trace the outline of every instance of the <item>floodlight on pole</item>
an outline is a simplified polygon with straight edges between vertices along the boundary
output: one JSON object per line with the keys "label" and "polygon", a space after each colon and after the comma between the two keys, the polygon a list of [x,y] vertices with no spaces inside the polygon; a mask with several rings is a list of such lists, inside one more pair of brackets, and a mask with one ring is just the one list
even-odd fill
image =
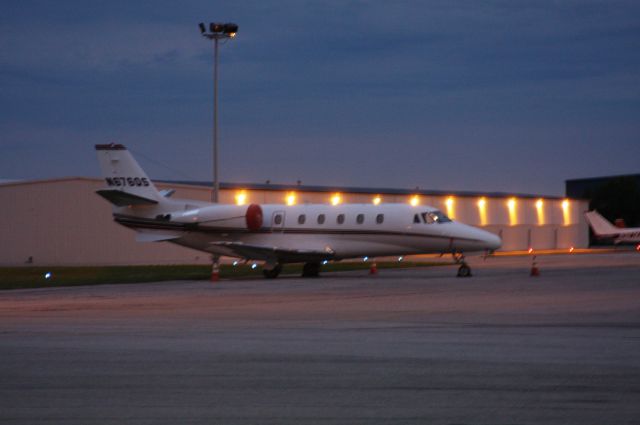
{"label": "floodlight on pole", "polygon": [[227,40],[235,37],[238,30],[238,25],[231,23],[209,23],[208,32],[207,27],[204,23],[199,23],[198,26],[203,37],[213,41],[214,50],[213,79],[214,81],[213,96],[213,185],[211,201],[215,203],[219,202],[218,155],[218,87],[218,48],[219,40]]}

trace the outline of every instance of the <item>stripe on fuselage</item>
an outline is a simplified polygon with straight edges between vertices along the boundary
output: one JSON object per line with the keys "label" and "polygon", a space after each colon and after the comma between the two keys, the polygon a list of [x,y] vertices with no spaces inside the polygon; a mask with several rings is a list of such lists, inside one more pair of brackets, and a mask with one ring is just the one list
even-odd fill
{"label": "stripe on fuselage", "polygon": [[[115,221],[122,225],[133,228],[152,229],[194,231],[205,233],[214,234],[222,233],[229,234],[267,234],[274,233],[271,228],[265,228],[254,231],[245,228],[231,227],[204,227],[196,223],[180,223],[129,216],[118,214],[114,214]],[[455,240],[475,242],[483,242],[480,240],[471,238],[457,237],[452,237],[448,235],[439,235],[424,233],[415,233],[381,230],[349,230],[327,229],[312,229],[280,228],[275,231],[278,233],[320,235],[324,234],[329,235],[361,235],[384,236],[398,236],[443,239],[450,239],[450,245]]]}

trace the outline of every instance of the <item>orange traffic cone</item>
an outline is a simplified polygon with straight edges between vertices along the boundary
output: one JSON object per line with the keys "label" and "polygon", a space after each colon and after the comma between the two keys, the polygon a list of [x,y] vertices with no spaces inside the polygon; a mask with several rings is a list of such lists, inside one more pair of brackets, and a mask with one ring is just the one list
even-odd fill
{"label": "orange traffic cone", "polygon": [[219,262],[216,260],[214,260],[212,264],[212,268],[211,279],[212,282],[216,282],[219,281]]}
{"label": "orange traffic cone", "polygon": [[370,268],[370,272],[369,273],[370,275],[374,275],[378,274],[377,264],[374,262],[373,262]]}
{"label": "orange traffic cone", "polygon": [[537,266],[536,260],[536,256],[533,256],[531,269],[530,274],[531,277],[538,277],[540,274],[539,270]]}

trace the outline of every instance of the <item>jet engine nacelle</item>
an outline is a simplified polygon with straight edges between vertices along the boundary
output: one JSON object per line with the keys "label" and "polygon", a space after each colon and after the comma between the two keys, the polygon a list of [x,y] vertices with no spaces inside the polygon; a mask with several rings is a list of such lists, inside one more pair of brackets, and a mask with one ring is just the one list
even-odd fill
{"label": "jet engine nacelle", "polygon": [[261,207],[257,204],[250,204],[246,211],[245,218],[247,228],[251,231],[257,231],[262,227],[263,223],[263,212]]}
{"label": "jet engine nacelle", "polygon": [[214,205],[198,208],[189,209],[184,211],[174,212],[165,216],[171,221],[179,223],[190,223],[197,224],[200,228],[205,228],[209,227],[214,228],[245,228],[251,231],[257,231],[263,226],[263,211],[259,204],[251,204],[248,206],[226,205]]}

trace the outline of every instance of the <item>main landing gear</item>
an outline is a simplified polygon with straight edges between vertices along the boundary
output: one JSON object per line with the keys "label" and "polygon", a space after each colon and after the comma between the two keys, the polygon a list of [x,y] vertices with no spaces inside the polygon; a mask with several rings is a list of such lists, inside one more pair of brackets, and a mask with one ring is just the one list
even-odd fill
{"label": "main landing gear", "polygon": [[[268,279],[274,279],[278,277],[282,269],[282,264],[278,263],[270,264],[266,263],[263,269],[263,276]],[[312,262],[310,263],[305,263],[303,267],[302,277],[319,277],[320,267],[320,262]]]}
{"label": "main landing gear", "polygon": [[302,276],[303,277],[319,277],[320,266],[320,262],[312,262],[308,263],[305,263],[303,267]]}
{"label": "main landing gear", "polygon": [[263,273],[264,277],[269,279],[273,279],[277,278],[280,273],[282,269],[282,265],[280,263],[276,263],[271,265],[265,263],[265,267],[263,269]]}
{"label": "main landing gear", "polygon": [[472,276],[471,269],[469,265],[465,262],[464,255],[461,253],[452,253],[453,257],[454,260],[456,264],[460,264],[459,269],[458,267],[457,277],[468,277]]}

